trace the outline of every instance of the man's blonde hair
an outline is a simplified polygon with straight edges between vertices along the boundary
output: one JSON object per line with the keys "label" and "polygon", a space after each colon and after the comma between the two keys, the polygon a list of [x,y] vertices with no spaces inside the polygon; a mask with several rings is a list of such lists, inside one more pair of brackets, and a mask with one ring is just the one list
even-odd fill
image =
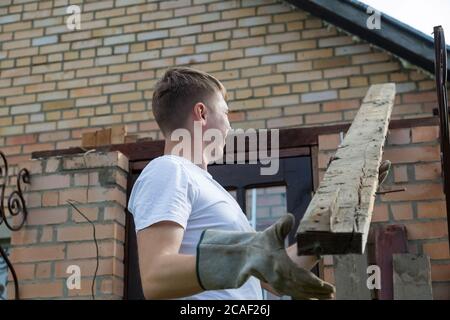
{"label": "man's blonde hair", "polygon": [[226,100],[226,89],[215,77],[205,72],[186,67],[178,67],[167,70],[161,80],[156,84],[152,100],[152,109],[157,123],[165,136],[178,128],[184,127],[190,111],[196,103],[201,102],[208,106],[215,94],[219,92]]}

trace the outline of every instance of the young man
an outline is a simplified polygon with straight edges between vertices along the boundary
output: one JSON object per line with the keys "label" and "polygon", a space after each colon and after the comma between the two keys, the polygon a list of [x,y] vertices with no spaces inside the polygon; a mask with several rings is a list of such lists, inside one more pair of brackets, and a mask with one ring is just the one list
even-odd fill
{"label": "young man", "polygon": [[[216,154],[214,159],[205,150],[208,145],[200,136],[194,136],[194,126],[201,127],[202,132],[213,129],[221,133],[220,150],[224,148],[226,135],[230,129],[225,88],[217,79],[206,73],[188,68],[175,68],[167,71],[155,87],[152,103],[154,116],[165,137],[164,155],[150,162],[138,178],[133,188],[128,207],[134,217],[137,234],[140,271],[144,294],[147,299],[170,299],[177,298],[198,299],[262,299],[262,287],[274,293],[285,294],[300,298],[331,298],[334,288],[308,271],[317,263],[317,257],[297,257],[295,245],[285,249],[284,240],[294,223],[292,215],[287,215],[263,232],[254,232],[236,200],[207,172],[207,164],[224,155]],[[171,139],[172,134],[178,128],[190,133],[191,150],[178,155],[173,154],[180,141]]]}

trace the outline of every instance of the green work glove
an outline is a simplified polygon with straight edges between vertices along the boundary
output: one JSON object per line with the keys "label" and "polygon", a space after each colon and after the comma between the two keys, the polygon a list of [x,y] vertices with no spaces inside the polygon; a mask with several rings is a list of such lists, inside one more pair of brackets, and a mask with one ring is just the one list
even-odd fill
{"label": "green work glove", "polygon": [[294,218],[292,214],[287,214],[281,218],[274,224],[262,232],[247,232],[212,230],[205,230],[202,235],[197,248],[197,274],[200,285],[206,290],[214,290],[238,288],[244,284],[251,275],[267,283],[280,294],[287,295],[297,299],[330,299],[335,287],[323,281],[312,273],[296,266],[294,262],[289,258],[285,249],[284,240],[291,230],[294,224]]}
{"label": "green work glove", "polygon": [[379,170],[378,182],[379,181],[378,187],[379,187],[383,184],[387,177],[389,173],[391,166],[391,162],[388,160],[384,160],[380,165]]}

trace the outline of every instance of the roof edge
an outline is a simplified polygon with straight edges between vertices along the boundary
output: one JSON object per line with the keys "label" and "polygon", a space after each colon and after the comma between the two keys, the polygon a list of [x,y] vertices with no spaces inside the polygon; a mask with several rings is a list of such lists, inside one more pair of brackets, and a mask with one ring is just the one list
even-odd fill
{"label": "roof edge", "polygon": [[[310,13],[315,16],[319,17],[338,27],[394,54],[399,57],[433,74],[435,73],[434,62],[435,57],[434,48],[434,39],[386,14],[381,13],[381,29],[369,29],[366,24],[368,16],[367,10],[370,6],[356,0],[284,0],[291,4]],[[450,59],[450,46],[446,45],[448,59]],[[450,80],[450,62],[449,60],[447,73]],[[448,36],[450,36],[450,30],[448,30]]]}

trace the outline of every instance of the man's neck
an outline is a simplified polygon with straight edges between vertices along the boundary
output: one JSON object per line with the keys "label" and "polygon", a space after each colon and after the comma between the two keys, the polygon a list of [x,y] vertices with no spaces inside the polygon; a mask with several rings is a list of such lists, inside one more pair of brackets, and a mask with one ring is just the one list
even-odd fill
{"label": "man's neck", "polygon": [[199,161],[195,161],[193,144],[191,144],[191,154],[185,154],[185,152],[180,153],[178,152],[173,152],[174,147],[179,144],[179,142],[175,142],[165,139],[164,155],[173,155],[182,157],[188,160],[205,170],[207,170],[207,165],[208,163],[203,154],[203,147],[202,150],[201,163],[195,163]]}

